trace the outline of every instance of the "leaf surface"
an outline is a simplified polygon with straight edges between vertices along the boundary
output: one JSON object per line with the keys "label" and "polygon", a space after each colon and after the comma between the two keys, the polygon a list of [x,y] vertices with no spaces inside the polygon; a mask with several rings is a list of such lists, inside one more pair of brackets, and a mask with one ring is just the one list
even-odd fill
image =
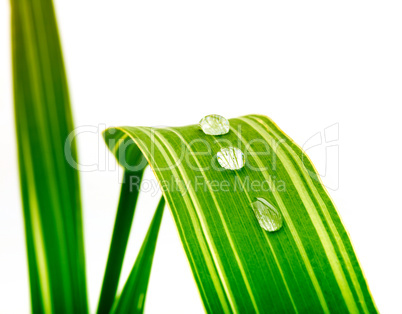
{"label": "leaf surface", "polygon": [[[251,115],[230,120],[230,133],[219,136],[205,135],[198,125],[171,128],[122,127],[105,130],[104,137],[109,148],[124,167],[131,170],[143,167],[148,161],[160,184],[169,207],[172,212],[206,310],[212,313],[229,312],[250,313],[284,312],[369,313],[377,311],[347,233],[331,200],[310,160],[294,142],[266,116]],[[261,228],[250,205],[258,198],[263,198],[278,210],[283,217],[283,227],[277,232],[268,232]],[[246,154],[246,164],[244,168],[235,171],[223,169],[217,162],[216,153],[224,147],[237,147]],[[137,156],[143,156],[142,162],[132,162],[141,159]]]}
{"label": "leaf surface", "polygon": [[66,156],[64,151],[66,139],[73,130],[73,125],[67,84],[53,5],[50,0],[33,1],[23,0],[11,0],[12,29],[12,46],[15,112],[18,146],[18,153],[29,269],[32,309],[34,313],[46,312],[67,313],[84,313],[88,311],[86,291],[85,264],[81,205],[79,187],[78,171],[69,164],[68,159],[75,165],[77,161],[75,142],[67,146]]}

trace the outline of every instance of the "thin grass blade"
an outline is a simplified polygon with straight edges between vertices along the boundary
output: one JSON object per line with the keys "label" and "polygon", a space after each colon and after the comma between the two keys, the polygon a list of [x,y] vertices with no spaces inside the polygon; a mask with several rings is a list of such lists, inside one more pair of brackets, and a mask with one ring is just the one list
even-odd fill
{"label": "thin grass blade", "polygon": [[157,240],[159,230],[165,205],[165,199],[162,197],[158,205],[154,216],[135,263],[120,296],[117,298],[112,310],[112,313],[120,314],[131,313],[143,313],[147,289]]}
{"label": "thin grass blade", "polygon": [[121,191],[112,238],[108,257],[97,313],[109,313],[115,298],[124,258],[125,253],[129,237],[133,219],[139,192],[140,183],[143,175],[144,169],[142,169],[135,172],[125,170]]}
{"label": "thin grass blade", "polygon": [[[11,0],[13,76],[14,82],[15,116],[17,134],[21,189],[22,193],[31,293],[32,311],[36,313],[86,313],[88,309],[87,302],[83,231],[78,171],[70,166],[63,151],[66,139],[74,129],[72,119],[68,89],[53,5],[50,0],[31,1],[27,0]],[[68,149],[68,156],[73,163],[77,161],[75,142]]]}

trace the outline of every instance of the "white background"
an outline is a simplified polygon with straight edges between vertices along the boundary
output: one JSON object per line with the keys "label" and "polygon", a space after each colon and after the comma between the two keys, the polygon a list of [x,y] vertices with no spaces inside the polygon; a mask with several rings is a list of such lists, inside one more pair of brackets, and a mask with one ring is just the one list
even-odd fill
{"label": "white background", "polygon": [[[400,299],[402,294],[401,219],[401,167],[400,108],[402,101],[402,9],[400,1],[205,1],[122,1],[56,0],[56,8],[71,92],[75,126],[162,125],[174,126],[197,123],[205,114],[218,113],[230,118],[251,113],[260,113],[270,116],[301,146],[312,136],[335,123],[339,123],[339,189],[330,193],[349,232],[379,310],[383,313],[402,313]],[[19,189],[12,101],[9,5],[8,1],[0,0],[0,130],[1,138],[0,173],[0,313],[29,313],[29,295],[22,214]],[[118,172],[111,169],[115,161],[108,155],[109,160],[100,157],[100,171],[81,173],[89,294],[91,309],[95,309],[108,249],[119,190]],[[166,210],[157,249],[146,304],[146,313],[203,313],[203,308],[170,213]],[[123,281],[129,272],[158,199],[145,192],[140,199],[123,274]],[[84,134],[79,139],[80,161],[85,164],[97,163],[99,153],[105,149],[97,134]],[[326,154],[324,145],[313,148],[310,154],[319,171],[325,170]]]}

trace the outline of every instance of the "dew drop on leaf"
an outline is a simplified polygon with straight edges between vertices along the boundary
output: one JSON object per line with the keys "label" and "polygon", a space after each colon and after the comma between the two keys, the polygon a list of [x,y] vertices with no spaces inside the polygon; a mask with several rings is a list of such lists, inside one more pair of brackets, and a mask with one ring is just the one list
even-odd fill
{"label": "dew drop on leaf", "polygon": [[205,134],[212,135],[220,135],[225,134],[229,132],[229,121],[225,118],[219,115],[218,115],[212,114],[214,115],[209,115],[204,117],[199,123],[201,128]]}
{"label": "dew drop on leaf", "polygon": [[245,158],[243,153],[240,149],[232,147],[227,147],[229,148],[222,148],[217,154],[217,158],[219,163],[222,167],[226,169],[233,170],[241,169],[245,164]]}
{"label": "dew drop on leaf", "polygon": [[283,219],[281,213],[271,204],[267,200],[263,198],[257,198],[251,205],[255,215],[261,227],[266,230],[271,232],[279,230],[283,224]]}

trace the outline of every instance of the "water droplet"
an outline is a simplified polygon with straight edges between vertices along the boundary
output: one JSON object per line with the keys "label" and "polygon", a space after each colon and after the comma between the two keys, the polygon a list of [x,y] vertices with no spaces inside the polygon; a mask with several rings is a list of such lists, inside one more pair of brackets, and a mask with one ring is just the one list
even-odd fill
{"label": "water droplet", "polygon": [[219,163],[222,167],[226,169],[233,170],[241,169],[245,164],[245,158],[243,153],[240,149],[232,147],[227,147],[229,148],[222,148],[217,154],[217,158]]}
{"label": "water droplet", "polygon": [[256,201],[251,204],[252,208],[259,223],[262,228],[266,230],[271,232],[279,230],[283,224],[283,219],[281,213],[271,204],[263,198],[256,198]]}
{"label": "water droplet", "polygon": [[229,121],[225,118],[219,115],[218,115],[212,114],[214,115],[209,115],[204,117],[200,122],[200,126],[205,134],[212,135],[220,135],[225,134],[229,132]]}

